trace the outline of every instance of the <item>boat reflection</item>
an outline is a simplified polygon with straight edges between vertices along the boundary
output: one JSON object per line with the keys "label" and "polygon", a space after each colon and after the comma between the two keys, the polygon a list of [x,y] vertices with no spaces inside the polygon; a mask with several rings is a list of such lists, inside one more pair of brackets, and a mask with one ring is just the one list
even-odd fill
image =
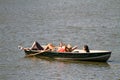
{"label": "boat reflection", "polygon": [[46,61],[50,63],[58,62],[59,64],[63,63],[61,64],[79,64],[84,66],[88,66],[101,67],[106,67],[110,68],[110,66],[108,62],[99,62],[85,61],[80,61],[66,60],[57,60],[52,58],[44,57],[36,58],[38,57],[24,57],[33,61]]}

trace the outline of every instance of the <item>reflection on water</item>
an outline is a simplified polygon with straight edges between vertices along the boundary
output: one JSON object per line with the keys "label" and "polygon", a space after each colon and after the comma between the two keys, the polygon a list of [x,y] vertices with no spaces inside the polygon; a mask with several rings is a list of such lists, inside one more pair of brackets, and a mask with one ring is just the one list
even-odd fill
{"label": "reflection on water", "polygon": [[106,67],[110,68],[110,66],[108,62],[99,62],[85,61],[80,61],[66,60],[62,60],[54,59],[46,57],[47,58],[43,57],[38,58],[36,57],[24,57],[33,61],[43,61],[44,60],[52,63],[57,62],[61,63],[64,64],[62,63],[67,64],[78,64],[86,66],[100,67]]}
{"label": "reflection on water", "polygon": [[[24,58],[27,59],[34,64],[36,64],[32,67],[34,68],[37,67],[35,68],[39,67],[44,70],[43,71],[43,72],[41,70],[41,73],[44,73],[47,75],[47,78],[44,79],[52,79],[50,78],[57,80],[57,79],[64,80],[71,80],[71,77],[74,80],[75,78],[75,80],[79,78],[80,79],[86,80],[88,79],[92,80],[93,79],[97,79],[97,77],[101,79],[103,79],[104,76],[104,78],[104,80],[106,79],[110,79],[109,77],[105,77],[107,75],[103,75],[107,73],[109,74],[111,72],[108,70],[111,70],[111,68],[109,64],[109,63],[98,62],[94,62],[80,61],[64,61],[49,59],[48,58],[46,59],[47,58],[44,59],[33,57],[29,58]],[[69,77],[66,77],[67,76]]]}

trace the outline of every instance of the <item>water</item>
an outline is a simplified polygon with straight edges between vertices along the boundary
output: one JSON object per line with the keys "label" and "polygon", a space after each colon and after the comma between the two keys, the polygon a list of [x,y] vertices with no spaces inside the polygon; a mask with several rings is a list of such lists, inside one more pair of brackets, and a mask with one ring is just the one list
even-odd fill
{"label": "water", "polygon": [[[120,53],[119,55],[120,49],[119,51],[120,45],[120,31],[120,1],[118,0],[93,0],[95,1],[87,0],[0,0],[0,80],[120,80]],[[107,63],[89,62],[85,62],[79,61],[81,62],[65,61],[56,61],[48,59],[26,58],[24,58],[24,52],[18,50],[17,45],[21,45],[25,47],[30,47],[33,41],[37,41],[42,44],[46,44],[50,42],[54,43],[56,46],[61,41],[72,44],[73,45],[78,45],[79,49],[80,47],[81,49],[84,44],[89,44],[90,49],[94,49],[107,50],[112,51],[112,53],[111,57],[108,61]]]}

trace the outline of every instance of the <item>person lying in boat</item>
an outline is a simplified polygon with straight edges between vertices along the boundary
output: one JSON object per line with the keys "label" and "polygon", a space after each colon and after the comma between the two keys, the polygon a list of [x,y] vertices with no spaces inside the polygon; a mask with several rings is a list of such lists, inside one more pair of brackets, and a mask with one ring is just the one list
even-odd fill
{"label": "person lying in boat", "polygon": [[77,49],[77,46],[72,47],[69,43],[66,47],[66,45],[62,43],[61,42],[58,48],[57,52],[71,52],[76,49]]}
{"label": "person lying in boat", "polygon": [[[58,49],[63,47],[65,45],[61,42],[60,41],[59,46],[55,46],[51,43],[47,44],[47,45],[44,50],[55,51],[59,52],[58,51]],[[64,50],[64,52],[65,52],[65,51]]]}
{"label": "person lying in boat", "polygon": [[23,48],[22,46],[18,46],[19,49],[24,50],[38,50],[38,52],[43,52],[50,51],[54,51],[55,50],[55,46],[51,43],[48,44],[44,47],[43,47],[36,41],[35,41],[30,48]]}
{"label": "person lying in boat", "polygon": [[86,52],[90,52],[89,49],[88,45],[84,45],[83,48],[84,51]]}
{"label": "person lying in boat", "polygon": [[67,52],[71,52],[76,49],[79,47],[77,46],[72,47],[69,43],[67,46]]}
{"label": "person lying in boat", "polygon": [[[47,45],[44,50],[54,51],[57,52],[55,51],[60,52],[67,52],[66,49],[65,45],[64,47],[65,44],[61,42],[60,41],[59,46],[55,46],[51,43],[47,44]],[[60,51],[60,49],[61,49],[61,50]]]}
{"label": "person lying in boat", "polygon": [[44,48],[36,41],[35,40],[30,48],[23,48],[22,46],[18,46],[19,49],[24,50],[44,50]]}

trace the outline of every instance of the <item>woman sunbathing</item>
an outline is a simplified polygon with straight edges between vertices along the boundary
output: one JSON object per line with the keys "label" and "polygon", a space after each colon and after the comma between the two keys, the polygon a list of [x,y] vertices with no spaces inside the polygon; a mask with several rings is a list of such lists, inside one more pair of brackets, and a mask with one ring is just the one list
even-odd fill
{"label": "woman sunbathing", "polygon": [[19,49],[24,50],[44,50],[44,48],[36,41],[35,41],[30,48],[23,48],[22,46],[18,46]]}

